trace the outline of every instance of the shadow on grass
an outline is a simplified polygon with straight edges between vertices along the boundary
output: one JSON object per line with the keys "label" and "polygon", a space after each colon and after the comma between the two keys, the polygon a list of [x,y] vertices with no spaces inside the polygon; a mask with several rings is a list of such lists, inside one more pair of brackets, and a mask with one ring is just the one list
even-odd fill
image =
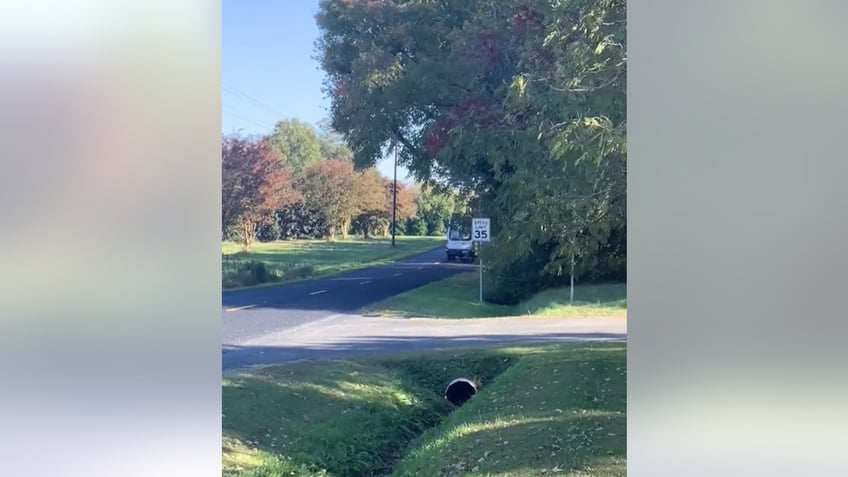
{"label": "shadow on grass", "polygon": [[401,464],[393,475],[404,477],[423,475],[453,476],[466,474],[473,471],[476,475],[519,475],[524,476],[576,472],[583,472],[595,476],[626,476],[626,418],[625,414],[601,413],[586,416],[567,410],[555,418],[516,418],[504,423],[469,424],[437,436],[422,439]]}
{"label": "shadow on grass", "polygon": [[235,370],[260,365],[287,363],[304,360],[323,360],[386,355],[408,352],[470,348],[499,345],[538,344],[557,342],[603,341],[626,341],[626,334],[614,333],[546,333],[535,335],[463,335],[448,337],[414,336],[370,336],[328,344],[291,346],[250,346],[224,345],[222,352],[222,366],[224,370]]}

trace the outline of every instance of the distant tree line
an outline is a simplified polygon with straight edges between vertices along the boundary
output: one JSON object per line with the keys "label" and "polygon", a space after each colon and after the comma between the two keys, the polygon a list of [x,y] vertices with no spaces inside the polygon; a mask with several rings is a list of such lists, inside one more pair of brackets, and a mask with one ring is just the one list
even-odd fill
{"label": "distant tree line", "polygon": [[[373,166],[358,170],[354,167],[353,154],[339,135],[322,123],[318,131],[308,124],[293,119],[278,122],[273,132],[265,137],[245,137],[234,133],[224,137],[222,143],[222,239],[239,241],[247,252],[254,242],[304,238],[346,239],[354,234],[366,239],[377,236],[387,237],[391,234],[393,182],[382,176]],[[467,213],[465,203],[458,194],[450,191],[398,182],[396,215],[398,235],[443,235],[451,218]]]}

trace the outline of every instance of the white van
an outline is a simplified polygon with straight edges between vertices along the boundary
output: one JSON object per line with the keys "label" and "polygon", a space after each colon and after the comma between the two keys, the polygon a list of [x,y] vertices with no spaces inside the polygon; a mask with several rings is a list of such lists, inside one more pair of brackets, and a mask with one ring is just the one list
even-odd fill
{"label": "white van", "polygon": [[447,239],[446,250],[447,260],[451,261],[456,259],[466,261],[472,261],[476,258],[477,252],[476,247],[472,239],[470,231],[466,231],[461,227],[453,225],[449,227],[447,231]]}

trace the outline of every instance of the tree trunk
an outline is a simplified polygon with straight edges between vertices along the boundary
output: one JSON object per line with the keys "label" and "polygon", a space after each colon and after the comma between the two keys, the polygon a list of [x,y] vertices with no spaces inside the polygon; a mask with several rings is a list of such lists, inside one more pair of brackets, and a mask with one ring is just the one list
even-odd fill
{"label": "tree trunk", "polygon": [[389,236],[390,225],[383,225],[383,237],[385,238]]}
{"label": "tree trunk", "polygon": [[250,221],[246,219],[242,221],[243,245],[243,251],[247,253],[250,252],[250,248],[253,240],[253,229],[252,225]]}
{"label": "tree trunk", "polygon": [[363,232],[363,238],[366,240],[371,238],[373,230],[372,217],[366,217],[362,220]]}
{"label": "tree trunk", "polygon": [[341,232],[343,241],[344,239],[345,241],[348,237],[349,228],[350,228],[351,219],[349,217],[342,220],[342,228]]}
{"label": "tree trunk", "polygon": [[335,225],[331,225],[328,229],[328,236],[327,238],[328,242],[334,242],[335,240],[336,231],[336,227]]}

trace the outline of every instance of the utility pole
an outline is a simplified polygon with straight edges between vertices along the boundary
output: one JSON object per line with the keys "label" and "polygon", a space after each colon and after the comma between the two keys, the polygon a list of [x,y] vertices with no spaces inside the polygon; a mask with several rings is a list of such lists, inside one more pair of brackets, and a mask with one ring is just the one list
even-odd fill
{"label": "utility pole", "polygon": [[396,238],[396,217],[397,195],[397,163],[398,147],[396,143],[394,150],[394,164],[393,197],[392,224],[392,247],[396,246],[395,236]]}

